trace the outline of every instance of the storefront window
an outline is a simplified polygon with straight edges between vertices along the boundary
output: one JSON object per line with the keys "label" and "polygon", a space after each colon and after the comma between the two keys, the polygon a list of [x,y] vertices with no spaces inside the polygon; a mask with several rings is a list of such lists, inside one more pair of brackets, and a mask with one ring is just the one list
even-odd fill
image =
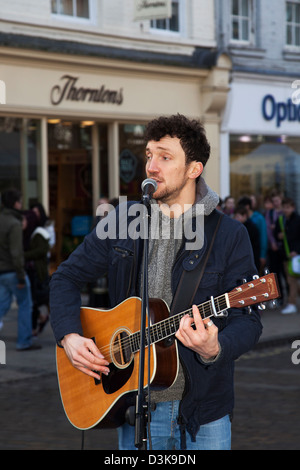
{"label": "storefront window", "polygon": [[92,127],[95,122],[85,121],[77,122],[67,121],[55,122],[49,119],[48,123],[49,193],[50,217],[55,221],[56,233],[56,243],[54,257],[57,265],[70,254],[83,239],[86,234],[90,231],[93,221],[92,194]]}
{"label": "storefront window", "polygon": [[23,205],[25,209],[29,208],[32,203],[40,202],[41,190],[40,164],[41,160],[40,151],[40,121],[31,119],[16,118],[10,117],[0,117],[0,192],[6,189],[14,187],[22,191]]}
{"label": "storefront window", "polygon": [[242,196],[254,194],[261,201],[271,190],[275,189],[279,190],[286,196],[293,198],[299,211],[300,209],[300,137],[276,136],[230,135],[230,180],[231,194],[237,199]]}
{"label": "storefront window", "polygon": [[142,125],[125,124],[119,126],[120,150],[119,160],[120,170],[120,191],[121,195],[126,195],[130,199],[139,199],[141,196],[141,184],[145,176],[145,145],[143,137],[144,133],[144,126]]}

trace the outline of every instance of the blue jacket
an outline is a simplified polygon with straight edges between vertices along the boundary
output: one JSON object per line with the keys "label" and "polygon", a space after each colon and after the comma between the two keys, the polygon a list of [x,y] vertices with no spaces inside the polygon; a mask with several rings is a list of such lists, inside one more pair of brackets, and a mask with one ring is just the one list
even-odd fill
{"label": "blue jacket", "polygon": [[[107,273],[111,304],[114,306],[130,296],[135,296],[139,294],[137,290],[141,257],[141,239],[134,240],[123,234],[134,218],[129,216],[126,228],[123,224],[115,226],[116,237],[100,240],[97,234],[97,229],[85,237],[83,242],[57,270],[53,275],[50,285],[51,324],[57,341],[69,333],[82,333],[80,321],[80,289],[86,282],[91,282]],[[215,318],[214,322],[219,327],[219,341],[221,348],[221,353],[216,361],[208,364],[201,361],[199,356],[179,343],[179,351],[186,375],[186,389],[180,407],[181,420],[192,437],[196,435],[200,426],[232,413],[234,404],[234,386],[233,382],[234,360],[249,350],[257,343],[262,331],[259,313],[255,309],[250,316],[248,310],[234,308],[229,310],[228,318]],[[247,231],[242,224],[224,215],[221,222],[217,236],[200,285],[193,302],[199,304],[216,296],[229,292],[242,283],[244,278],[251,279],[256,272],[251,245]],[[201,260],[208,244],[205,239],[202,249],[191,251],[185,251],[183,246],[172,268],[172,290],[174,294],[183,270],[193,270]],[[118,221],[118,208],[116,212]]]}

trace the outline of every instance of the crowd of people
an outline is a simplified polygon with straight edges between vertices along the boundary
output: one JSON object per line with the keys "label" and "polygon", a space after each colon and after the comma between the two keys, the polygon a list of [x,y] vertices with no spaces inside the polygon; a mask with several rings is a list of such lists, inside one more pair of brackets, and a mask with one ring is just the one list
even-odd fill
{"label": "crowd of people", "polygon": [[297,313],[298,281],[297,273],[291,273],[288,262],[300,254],[300,216],[297,211],[296,205],[294,200],[284,196],[280,191],[272,190],[266,195],[261,204],[258,203],[259,198],[254,195],[244,196],[237,199],[230,195],[220,202],[219,207],[221,211],[244,224],[247,229],[252,246],[255,263],[258,272],[261,276],[266,269],[277,274],[281,295],[279,302],[282,308],[281,314],[292,314]]}
{"label": "crowd of people", "polygon": [[[40,347],[32,339],[42,332],[49,319],[49,261],[50,251],[55,243],[55,234],[54,227],[41,204],[37,203],[31,206],[30,210],[22,211],[22,195],[17,189],[3,191],[1,198],[0,230],[0,331],[3,327],[3,318],[11,307],[14,298],[18,303],[18,331],[17,350],[25,350]],[[230,217],[244,224],[248,232],[253,250],[254,260],[258,272],[261,276],[266,269],[277,274],[281,297],[280,302],[282,314],[297,314],[298,277],[290,273],[287,261],[300,254],[300,218],[294,200],[284,197],[278,190],[272,190],[259,206],[255,195],[244,196],[238,199],[230,195],[219,202],[219,209]],[[90,296],[94,306],[98,305],[94,294]],[[107,294],[107,287],[104,295],[101,288],[101,303]],[[102,278],[101,283],[106,285],[106,278]],[[116,206],[116,200],[111,203]],[[91,291],[95,290],[93,285]]]}
{"label": "crowd of people", "polygon": [[3,319],[10,309],[13,301],[16,300],[18,307],[18,329],[16,349],[20,351],[39,349],[41,346],[35,342],[34,338],[42,332],[49,319],[49,263],[50,251],[55,243],[55,233],[53,224],[49,219],[43,206],[39,203],[33,204],[29,210],[22,210],[22,193],[14,188],[2,192],[1,197],[0,226],[0,329],[3,329]]}

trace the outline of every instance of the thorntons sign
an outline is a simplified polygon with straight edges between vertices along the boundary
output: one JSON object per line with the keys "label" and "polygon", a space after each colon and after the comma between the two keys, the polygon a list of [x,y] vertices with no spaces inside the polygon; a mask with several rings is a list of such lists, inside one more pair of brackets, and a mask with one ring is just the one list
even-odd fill
{"label": "thorntons sign", "polygon": [[102,85],[98,88],[84,87],[77,84],[79,77],[75,77],[70,75],[63,75],[61,78],[62,84],[53,86],[51,90],[50,98],[53,105],[58,105],[64,101],[62,100],[81,102],[107,103],[119,105],[123,104],[123,89],[115,90],[111,90]]}

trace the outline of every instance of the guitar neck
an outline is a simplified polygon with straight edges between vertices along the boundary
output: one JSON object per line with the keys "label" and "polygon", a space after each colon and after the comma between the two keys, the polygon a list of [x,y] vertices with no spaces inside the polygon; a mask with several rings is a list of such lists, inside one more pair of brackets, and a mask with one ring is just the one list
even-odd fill
{"label": "guitar neck", "polygon": [[[192,318],[193,316],[192,309],[184,311],[152,325],[150,328],[150,344],[153,344],[174,335],[179,328],[180,322],[184,315],[188,315]],[[205,302],[197,306],[202,318],[203,319],[208,318],[221,313],[229,307],[227,294],[224,294],[216,298]],[[140,350],[140,332],[139,331],[130,335],[129,339],[132,352],[134,353]],[[148,328],[146,328],[145,339],[145,345],[148,346]]]}

